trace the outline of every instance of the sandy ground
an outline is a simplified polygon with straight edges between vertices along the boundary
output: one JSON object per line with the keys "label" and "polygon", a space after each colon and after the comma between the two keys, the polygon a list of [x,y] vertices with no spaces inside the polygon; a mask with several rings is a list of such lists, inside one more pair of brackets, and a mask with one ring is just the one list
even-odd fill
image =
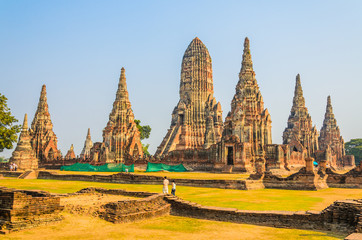
{"label": "sandy ground", "polygon": [[75,195],[68,197],[62,197],[61,200],[60,204],[64,206],[69,205],[90,206],[99,206],[110,202],[114,202],[128,200],[137,199],[137,198],[119,195],[102,194],[98,193],[90,194],[83,194]]}

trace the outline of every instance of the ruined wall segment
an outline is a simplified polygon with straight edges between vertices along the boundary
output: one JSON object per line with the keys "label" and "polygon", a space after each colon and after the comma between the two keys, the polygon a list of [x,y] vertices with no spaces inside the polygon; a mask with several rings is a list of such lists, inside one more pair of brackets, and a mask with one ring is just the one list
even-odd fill
{"label": "ruined wall segment", "polygon": [[30,139],[31,137],[28,130],[28,125],[27,114],[25,114],[22,128],[17,145],[15,149],[12,154],[12,157],[10,158],[10,162],[15,162],[18,167],[19,170],[29,170],[38,169],[38,160],[35,153],[32,148],[30,143]]}
{"label": "ruined wall segment", "polygon": [[116,94],[116,98],[113,104],[113,108],[109,116],[109,120],[103,131],[103,144],[100,157],[102,162],[124,162],[124,159],[129,158],[143,158],[143,152],[140,137],[140,133],[134,120],[134,116],[129,99],[129,95],[127,89],[125,70],[126,69],[122,68],[119,80],[118,89]]}
{"label": "ruined wall segment", "polygon": [[42,162],[47,161],[51,161],[56,160],[61,158],[61,153],[57,146],[57,138],[53,130],[53,126],[49,112],[47,102],[46,85],[43,85],[42,88],[36,113],[32,122],[30,132],[31,139],[31,143],[32,147],[36,154],[36,157]]}
{"label": "ruined wall segment", "polygon": [[222,121],[222,112],[220,103],[216,101],[213,95],[214,91],[213,89],[212,66],[211,58],[207,48],[197,36],[189,45],[184,54],[181,68],[180,95],[180,99],[177,105],[172,112],[172,119],[170,128],[156,152],[155,156],[163,156],[174,150],[199,149],[207,148],[221,140],[223,122]]}
{"label": "ruined wall segment", "polygon": [[316,151],[318,150],[318,133],[315,126],[312,126],[312,120],[307,108],[305,105],[305,100],[303,94],[299,73],[296,77],[296,82],[293,103],[290,115],[288,119],[287,126],[283,133],[283,144],[288,144],[291,151],[295,151],[302,152],[305,148],[307,151],[307,155],[310,156]]}

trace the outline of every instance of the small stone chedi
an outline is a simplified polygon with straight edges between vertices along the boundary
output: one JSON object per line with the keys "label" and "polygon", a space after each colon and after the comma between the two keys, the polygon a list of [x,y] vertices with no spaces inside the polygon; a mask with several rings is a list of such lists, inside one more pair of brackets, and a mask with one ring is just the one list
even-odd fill
{"label": "small stone chedi", "polygon": [[318,133],[315,126],[312,126],[312,120],[305,105],[305,100],[303,96],[303,92],[301,86],[300,75],[298,74],[296,78],[296,83],[293,101],[291,112],[288,121],[287,126],[283,133],[283,144],[287,144],[291,151],[303,152],[305,149],[307,156],[312,156],[313,153],[318,150]]}
{"label": "small stone chedi", "polygon": [[124,68],[122,68],[115,100],[113,104],[113,108],[109,116],[109,120],[103,132],[103,141],[101,150],[100,159],[103,162],[124,162],[125,159],[133,158],[134,159],[143,158],[143,152],[140,137],[140,133],[134,120],[134,116],[129,99]]}
{"label": "small stone chedi", "polygon": [[170,152],[176,150],[199,149],[206,149],[221,140],[223,122],[222,119],[222,112],[220,103],[215,100],[214,96],[211,58],[207,48],[197,36],[188,46],[183,57],[181,70],[180,91],[179,89],[180,99],[172,114],[171,126],[156,152],[155,156],[165,156]]}
{"label": "small stone chedi", "polygon": [[344,141],[340,133],[340,129],[337,125],[337,122],[334,115],[330,96],[328,96],[325,116],[318,140],[319,140],[319,147],[321,151],[329,151],[331,156],[329,157],[331,158],[329,162],[330,165],[335,168],[342,168],[346,166],[354,167],[354,159],[352,159],[352,156],[345,156],[345,148]]}
{"label": "small stone chedi", "polygon": [[264,102],[256,80],[251,57],[249,39],[245,37],[241,69],[239,75],[239,80],[236,86],[236,92],[231,103],[231,110],[228,114],[225,120],[223,135],[221,143],[221,161],[225,164],[231,165],[242,170],[251,170],[250,161],[254,161],[256,156],[263,157],[265,150],[265,145],[272,143],[271,130],[271,118],[268,110],[264,108]]}
{"label": "small stone chedi", "polygon": [[91,150],[92,146],[93,148],[93,143],[91,139],[90,131],[89,127],[88,130],[86,138],[84,145],[84,147],[80,155],[80,159],[82,159],[82,160],[90,158]]}
{"label": "small stone chedi", "polygon": [[36,155],[40,162],[57,160],[61,158],[61,153],[57,146],[57,138],[53,130],[53,126],[48,109],[46,90],[46,86],[43,84],[40,97],[36,113],[32,122],[30,131],[31,141],[30,140],[33,150],[35,151]]}
{"label": "small stone chedi", "polygon": [[18,169],[23,170],[29,170],[38,169],[38,160],[35,153],[32,148],[30,143],[30,139],[31,137],[28,130],[28,125],[27,114],[25,114],[22,129],[19,138],[19,140],[15,149],[12,154],[12,157],[10,158],[10,162],[15,162],[18,167]]}
{"label": "small stone chedi", "polygon": [[72,143],[69,151],[68,149],[68,151],[64,158],[65,160],[74,159],[76,158],[74,151],[74,148]]}

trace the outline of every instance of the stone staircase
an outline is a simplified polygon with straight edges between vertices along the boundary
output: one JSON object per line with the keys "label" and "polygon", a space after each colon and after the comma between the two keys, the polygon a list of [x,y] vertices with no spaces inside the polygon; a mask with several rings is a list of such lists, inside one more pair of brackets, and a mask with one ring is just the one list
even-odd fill
{"label": "stone staircase", "polygon": [[38,177],[38,171],[33,170],[30,170],[26,171],[19,176],[18,179],[37,179]]}

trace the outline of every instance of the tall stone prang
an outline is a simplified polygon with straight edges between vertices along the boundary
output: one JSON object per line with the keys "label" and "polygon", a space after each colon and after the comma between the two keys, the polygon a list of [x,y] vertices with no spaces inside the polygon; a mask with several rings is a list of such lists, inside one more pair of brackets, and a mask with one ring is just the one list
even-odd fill
{"label": "tall stone prang", "polygon": [[101,157],[101,161],[108,162],[124,162],[124,160],[130,157],[138,159],[143,157],[143,152],[140,137],[140,133],[134,120],[134,116],[129,99],[124,68],[122,68],[115,100],[113,104],[113,108],[109,116],[109,120],[103,132],[103,147]]}
{"label": "tall stone prang", "polygon": [[233,135],[237,136],[242,143],[250,143],[251,147],[251,154],[254,156],[259,155],[263,155],[265,144],[272,144],[271,127],[271,118],[269,112],[264,106],[263,98],[262,96],[256,79],[251,56],[249,39],[245,37],[241,70],[239,74],[239,80],[236,86],[236,92],[231,103],[231,110],[228,114],[225,121],[224,132],[224,136]]}
{"label": "tall stone prang", "polygon": [[220,103],[215,100],[214,96],[212,72],[212,64],[210,55],[206,46],[197,37],[191,41],[184,54],[181,69],[180,91],[179,89],[180,99],[172,114],[171,126],[156,152],[155,156],[162,156],[172,151],[176,150],[197,149],[208,148],[213,144],[219,142],[221,138],[223,125],[222,118],[222,112]]}
{"label": "tall stone prang", "polygon": [[82,151],[80,155],[80,158],[84,160],[85,159],[86,159],[90,158],[91,148],[93,147],[93,143],[91,139],[90,130],[90,128],[88,128],[88,130],[86,138],[84,145],[84,149],[83,147]]}
{"label": "tall stone prang", "polygon": [[10,158],[10,162],[15,162],[19,169],[22,170],[29,170],[38,169],[38,160],[34,151],[31,146],[30,141],[30,137],[31,139],[28,129],[28,125],[27,114],[25,114],[22,128],[17,145],[15,149],[12,154],[12,157]]}
{"label": "tall stone prang", "polygon": [[32,147],[35,152],[37,157],[41,162],[46,161],[52,161],[61,158],[61,153],[57,146],[57,138],[53,130],[53,126],[50,115],[48,109],[46,88],[43,84],[36,113],[32,122],[30,131],[31,139],[31,143]]}
{"label": "tall stone prang", "polygon": [[323,125],[320,131],[319,142],[319,146],[320,150],[325,150],[329,147],[331,148],[332,154],[336,156],[338,162],[345,154],[345,148],[344,141],[340,133],[340,130],[338,126],[337,127],[337,122],[334,115],[330,96],[328,96],[327,101],[326,111],[323,123]]}
{"label": "tall stone prang", "polygon": [[307,108],[305,105],[305,100],[303,96],[303,91],[301,85],[300,77],[299,73],[296,77],[296,82],[293,103],[290,115],[288,119],[287,126],[283,133],[283,144],[288,144],[291,151],[297,151],[302,152],[305,148],[307,151],[307,155],[310,156],[316,151],[318,150],[318,133],[315,126],[312,126],[312,120]]}

